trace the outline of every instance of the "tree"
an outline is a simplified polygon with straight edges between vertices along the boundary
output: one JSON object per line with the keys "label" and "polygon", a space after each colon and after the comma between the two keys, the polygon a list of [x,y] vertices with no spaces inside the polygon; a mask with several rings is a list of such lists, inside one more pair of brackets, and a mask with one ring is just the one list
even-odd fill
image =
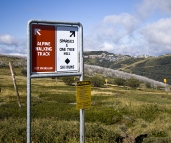
{"label": "tree", "polygon": [[151,88],[151,84],[150,83],[146,83],[146,87],[149,88]]}
{"label": "tree", "polygon": [[134,78],[131,78],[127,80],[127,85],[133,88],[136,88],[140,86],[140,81]]}
{"label": "tree", "polygon": [[95,87],[103,87],[105,82],[104,81],[101,77],[97,76],[94,76],[90,78],[91,82],[91,84]]}
{"label": "tree", "polygon": [[126,80],[121,78],[116,78],[114,81],[114,83],[120,86],[124,86],[126,82]]}

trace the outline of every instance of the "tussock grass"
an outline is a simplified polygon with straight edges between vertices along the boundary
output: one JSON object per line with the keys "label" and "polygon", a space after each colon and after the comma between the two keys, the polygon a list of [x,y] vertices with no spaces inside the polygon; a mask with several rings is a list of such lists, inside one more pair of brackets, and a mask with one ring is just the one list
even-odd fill
{"label": "tussock grass", "polygon": [[[149,135],[143,142],[153,142],[157,143],[162,142],[171,142],[171,99],[171,93],[167,94],[162,90],[152,89],[134,90],[130,89],[128,90],[123,87],[112,86],[107,88],[100,88],[92,87],[92,108],[85,110],[86,134],[86,141],[90,143],[99,142],[115,142],[115,139],[120,135],[128,134],[128,136],[135,137],[144,133]],[[74,104],[76,101],[76,86],[66,86],[60,79],[56,79],[48,78],[44,79],[32,79],[32,103],[31,107],[32,111],[32,141],[35,143],[39,142],[41,143],[45,142],[60,143],[67,142],[74,143],[79,142],[79,113]],[[0,71],[0,85],[2,88],[2,92],[0,92],[0,142],[6,143],[11,142],[20,142],[18,143],[26,142],[26,77],[21,76],[17,68],[16,77],[17,83],[21,99],[22,109],[19,109],[17,103],[12,79],[10,73],[9,76],[6,68]]]}

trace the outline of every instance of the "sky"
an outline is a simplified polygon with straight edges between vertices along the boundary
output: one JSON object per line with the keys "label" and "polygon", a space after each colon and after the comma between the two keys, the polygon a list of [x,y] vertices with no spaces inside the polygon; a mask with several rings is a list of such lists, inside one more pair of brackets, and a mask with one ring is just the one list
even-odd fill
{"label": "sky", "polygon": [[118,54],[128,55],[132,56],[143,55],[158,56],[171,53],[171,0],[101,0],[34,0],[0,0],[0,54],[15,55],[22,55],[27,56],[27,25],[29,20],[44,20],[55,21],[76,22],[80,22],[83,26],[83,47],[84,51],[107,51],[111,53]]}

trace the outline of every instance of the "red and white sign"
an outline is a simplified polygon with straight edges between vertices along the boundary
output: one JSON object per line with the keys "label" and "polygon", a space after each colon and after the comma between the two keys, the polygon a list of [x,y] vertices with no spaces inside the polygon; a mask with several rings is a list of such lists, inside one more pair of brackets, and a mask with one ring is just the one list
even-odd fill
{"label": "red and white sign", "polygon": [[62,72],[78,72],[78,27],[76,26],[71,26],[53,25],[33,24],[32,25],[31,29],[32,35],[31,33],[32,38],[31,43],[31,72],[34,73],[43,73]]}
{"label": "red and white sign", "polygon": [[32,27],[32,47],[31,51],[32,57],[32,64],[31,62],[32,68],[31,72],[55,72],[55,55],[56,51],[55,44],[55,26],[51,25],[45,25],[33,24]]}

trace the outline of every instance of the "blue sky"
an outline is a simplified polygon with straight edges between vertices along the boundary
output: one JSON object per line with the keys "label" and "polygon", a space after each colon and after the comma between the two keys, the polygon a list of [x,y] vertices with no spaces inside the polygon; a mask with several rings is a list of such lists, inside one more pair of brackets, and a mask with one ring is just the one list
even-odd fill
{"label": "blue sky", "polygon": [[51,0],[47,1],[43,0],[1,0],[0,5],[0,54],[23,55],[27,55],[27,24],[30,19],[39,20],[51,20],[55,21],[78,22],[82,23],[84,30],[84,51],[91,50],[101,50],[111,52],[117,54],[125,54],[133,56],[143,54],[157,56],[170,53],[171,49],[171,0],[124,0],[120,1],[116,0]]}

